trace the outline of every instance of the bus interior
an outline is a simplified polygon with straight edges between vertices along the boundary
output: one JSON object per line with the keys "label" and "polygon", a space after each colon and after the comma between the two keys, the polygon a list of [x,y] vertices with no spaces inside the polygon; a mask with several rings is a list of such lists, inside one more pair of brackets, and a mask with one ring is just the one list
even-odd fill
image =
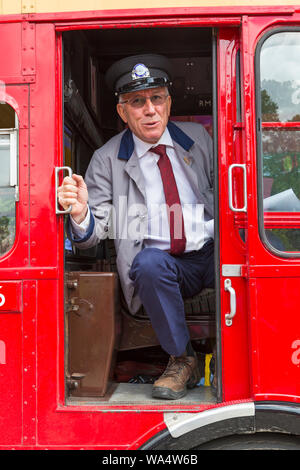
{"label": "bus interior", "polygon": [[[71,245],[66,234],[65,239],[65,358],[66,392],[67,402],[73,404],[85,403],[90,404],[159,403],[159,400],[151,398],[152,383],[165,369],[169,357],[159,345],[145,311],[142,309],[133,317],[125,306],[118,280],[113,240],[105,239],[98,246],[88,250],[80,250]],[[174,71],[170,92],[172,97],[171,119],[200,122],[212,136],[213,129],[212,40],[214,31],[210,28],[134,28],[119,29],[94,29],[63,32],[63,93],[64,165],[71,167],[74,173],[84,175],[94,151],[114,135],[123,130],[123,125],[116,111],[116,98],[105,82],[105,72],[112,63],[124,57],[141,53],[159,53],[170,57]],[[213,403],[217,401],[215,389],[210,382],[216,374],[216,308],[215,289],[206,289],[193,299],[185,299],[186,315],[194,348],[198,355],[202,378],[197,387],[189,391],[185,397],[175,401],[186,404]]]}

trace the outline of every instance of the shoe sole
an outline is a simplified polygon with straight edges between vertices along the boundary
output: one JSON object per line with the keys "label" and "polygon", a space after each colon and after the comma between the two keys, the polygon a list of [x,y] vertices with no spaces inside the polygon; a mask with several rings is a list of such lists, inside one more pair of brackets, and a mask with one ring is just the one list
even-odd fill
{"label": "shoe sole", "polygon": [[163,387],[153,387],[152,392],[152,396],[153,398],[157,398],[173,400],[179,399],[185,396],[187,392],[186,388],[177,392],[171,389]]}

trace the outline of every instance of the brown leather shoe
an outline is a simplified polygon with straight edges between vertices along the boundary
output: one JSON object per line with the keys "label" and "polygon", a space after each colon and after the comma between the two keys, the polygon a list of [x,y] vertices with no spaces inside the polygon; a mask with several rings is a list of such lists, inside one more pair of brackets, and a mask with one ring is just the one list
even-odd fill
{"label": "brown leather shoe", "polygon": [[166,369],[159,379],[154,382],[153,386],[152,395],[154,398],[173,399],[178,399],[183,397],[187,392],[187,388],[193,388],[200,381],[200,374],[198,368],[198,362],[196,357],[192,356],[183,355],[179,357],[170,356],[170,358]]}

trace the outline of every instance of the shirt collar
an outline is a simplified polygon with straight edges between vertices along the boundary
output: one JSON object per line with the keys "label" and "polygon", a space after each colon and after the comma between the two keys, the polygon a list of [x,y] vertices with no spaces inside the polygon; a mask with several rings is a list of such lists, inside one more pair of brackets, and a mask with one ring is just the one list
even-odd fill
{"label": "shirt collar", "polygon": [[143,157],[151,148],[161,144],[172,147],[174,147],[168,128],[167,127],[158,142],[154,144],[145,142],[143,141],[135,135],[133,133],[133,139],[135,147],[135,150],[138,157],[139,158]]}
{"label": "shirt collar", "polygon": [[[170,138],[176,142],[188,152],[194,143],[194,141],[190,137],[175,124],[173,122],[169,122],[167,128],[168,129]],[[132,133],[128,128],[123,134],[121,140],[118,154],[118,158],[124,160],[129,160],[134,150],[135,146]]]}

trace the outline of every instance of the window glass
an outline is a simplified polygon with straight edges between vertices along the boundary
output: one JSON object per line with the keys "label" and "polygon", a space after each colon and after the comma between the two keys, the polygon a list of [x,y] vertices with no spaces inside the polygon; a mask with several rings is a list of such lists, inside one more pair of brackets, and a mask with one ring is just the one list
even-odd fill
{"label": "window glass", "polygon": [[1,187],[0,190],[0,251],[0,255],[6,253],[12,246],[14,242],[15,236],[15,188],[5,188]]}
{"label": "window glass", "polygon": [[287,252],[300,252],[300,229],[266,229],[266,235],[269,242],[273,247],[280,251]]}
{"label": "window glass", "polygon": [[7,104],[0,104],[0,192],[0,255],[6,253],[12,247],[15,238],[16,216],[16,201],[18,198],[18,191],[17,156],[18,152],[17,147],[17,141],[18,133],[16,116],[14,110]]}
{"label": "window glass", "polygon": [[236,121],[239,122],[241,121],[241,79],[240,60],[240,50],[238,50],[236,56]]}
{"label": "window glass", "polygon": [[262,120],[268,122],[273,121],[280,121],[284,122],[291,121],[300,121],[300,36],[299,32],[280,32],[269,37],[264,43],[261,52],[261,65],[260,69],[261,85],[261,90]]}
{"label": "window glass", "polygon": [[265,211],[292,212],[300,212],[300,179],[299,175],[300,169],[300,130],[270,129],[263,129],[262,134],[263,179],[264,205]]}
{"label": "window glass", "polygon": [[10,135],[8,134],[4,134],[0,135],[0,157],[1,165],[0,182],[0,186],[9,186],[10,182]]}
{"label": "window glass", "polygon": [[[265,226],[265,237],[276,250],[293,253],[300,251],[300,59],[300,31],[278,31],[263,41],[260,51],[260,79],[259,83],[260,105],[259,115],[261,131],[258,136],[260,144],[260,161],[264,217],[264,224],[269,217],[266,213],[275,212],[279,215],[272,214],[272,230]],[[288,223],[289,213],[293,213],[293,227]]]}

